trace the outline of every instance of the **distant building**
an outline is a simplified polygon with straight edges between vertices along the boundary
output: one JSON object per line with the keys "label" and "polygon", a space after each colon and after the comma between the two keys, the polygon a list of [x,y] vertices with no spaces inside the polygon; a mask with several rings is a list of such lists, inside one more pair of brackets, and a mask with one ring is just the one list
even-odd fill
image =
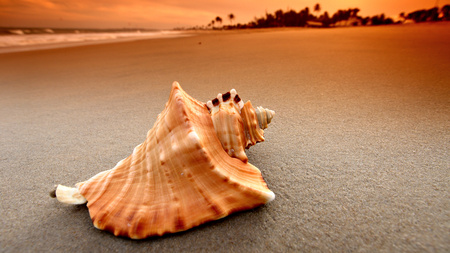
{"label": "distant building", "polygon": [[307,25],[305,26],[310,27],[323,27],[323,23],[318,21],[307,21]]}
{"label": "distant building", "polygon": [[350,17],[350,18],[346,20],[342,20],[335,23],[334,26],[338,27],[355,26],[361,26],[362,24],[361,20],[359,18],[355,17]]}

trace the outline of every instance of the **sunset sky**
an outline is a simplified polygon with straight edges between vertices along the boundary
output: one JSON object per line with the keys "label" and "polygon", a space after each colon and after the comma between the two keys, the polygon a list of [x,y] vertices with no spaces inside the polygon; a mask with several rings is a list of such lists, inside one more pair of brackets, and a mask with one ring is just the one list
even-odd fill
{"label": "sunset sky", "polygon": [[0,0],[0,26],[27,27],[42,27],[59,28],[63,27],[78,28],[144,28],[167,29],[178,27],[186,27],[198,25],[206,25],[217,16],[223,17],[224,23],[229,25],[228,14],[233,13],[235,17],[234,23],[248,23],[256,17],[261,17],[267,12],[272,13],[279,9],[286,10],[291,9],[298,11],[308,6],[312,12],[315,3],[321,4],[322,12],[327,11],[331,15],[339,9],[358,8],[362,11],[358,15],[371,16],[383,13],[387,16],[397,17],[400,12],[409,12],[420,9],[429,9],[437,5],[441,6],[450,4],[450,0],[319,0],[240,0],[236,1],[224,0],[194,0],[190,1],[182,0]]}

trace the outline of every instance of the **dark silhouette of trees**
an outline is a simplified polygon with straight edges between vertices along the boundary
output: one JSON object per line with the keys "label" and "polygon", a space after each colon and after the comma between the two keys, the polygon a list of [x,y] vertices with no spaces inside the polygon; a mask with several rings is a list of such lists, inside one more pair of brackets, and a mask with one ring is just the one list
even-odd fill
{"label": "dark silhouette of trees", "polygon": [[405,16],[406,19],[412,20],[415,22],[426,22],[430,21],[434,22],[435,21],[450,20],[450,5],[445,5],[439,10],[438,6],[433,8],[426,10],[427,9],[417,10],[406,15]]}
{"label": "dark silhouette of trees", "polygon": [[423,9],[424,10],[419,10],[412,12],[407,15],[407,19],[411,19],[415,21],[416,22],[435,21],[438,21],[439,12],[437,7],[427,10]]}
{"label": "dark silhouette of trees", "polygon": [[273,14],[266,13],[265,17],[255,18],[254,23],[256,27],[292,27],[305,26],[307,21],[313,19],[313,16],[310,16],[308,7],[298,13],[293,10],[289,10],[287,13],[282,10],[278,10]]}
{"label": "dark silhouette of trees", "polygon": [[446,5],[442,7],[441,10],[441,16],[442,20],[450,20],[450,5]]}
{"label": "dark silhouette of trees", "polygon": [[222,18],[219,16],[218,15],[215,19],[216,23],[220,24],[218,25],[222,24]]}
{"label": "dark silhouette of trees", "polygon": [[322,21],[323,27],[329,27],[331,22],[331,20],[329,16],[328,12],[325,11],[324,13],[319,20],[321,23]]}
{"label": "dark silhouette of trees", "polygon": [[235,17],[233,13],[230,13],[228,16],[228,17],[230,21],[231,26],[232,25],[232,21],[233,21]]}
{"label": "dark silhouette of trees", "polygon": [[[234,18],[234,14],[229,14],[230,25],[222,27],[225,29],[242,28],[255,28],[278,27],[304,27],[308,26],[321,27],[348,26],[355,25],[381,25],[394,24],[394,20],[381,14],[370,17],[365,17],[357,16],[361,9],[357,8],[351,8],[344,10],[339,10],[332,15],[325,11],[322,15],[318,16],[320,13],[321,7],[318,2],[313,9],[316,14],[316,16],[311,13],[308,7],[306,7],[298,12],[291,9],[284,11],[281,8],[273,13],[265,13],[265,15],[259,18],[255,17],[254,20],[246,24],[240,24],[232,25]],[[408,19],[417,22],[450,20],[450,5],[444,5],[440,11],[437,7],[426,10],[418,10],[408,14],[402,13],[400,15],[401,20],[396,23],[401,23]],[[222,18],[218,16],[207,25],[214,28],[214,24],[222,24]]]}
{"label": "dark silhouette of trees", "polygon": [[380,25],[385,24],[385,15],[383,14],[379,15],[376,15],[372,17],[371,16],[370,22],[371,20],[371,25]]}
{"label": "dark silhouette of trees", "polygon": [[331,24],[334,24],[340,21],[345,21],[349,20],[350,17],[354,17],[356,18],[359,11],[358,7],[354,9],[342,10],[338,10],[335,14],[334,13],[331,19]]}

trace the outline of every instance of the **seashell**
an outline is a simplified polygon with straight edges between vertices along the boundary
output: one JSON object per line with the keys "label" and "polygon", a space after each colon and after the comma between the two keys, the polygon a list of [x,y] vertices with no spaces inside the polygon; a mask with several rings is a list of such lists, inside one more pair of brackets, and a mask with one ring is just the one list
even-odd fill
{"label": "seashell", "polygon": [[87,204],[93,224],[96,228],[109,231],[117,236],[125,236],[134,239],[141,239],[152,236],[183,231],[209,221],[220,219],[234,212],[250,209],[273,200],[275,196],[268,188],[259,170],[248,162],[244,149],[264,139],[260,121],[270,122],[274,113],[260,113],[262,118],[258,121],[258,109],[254,109],[249,101],[244,105],[234,89],[205,104],[196,100],[183,91],[178,83],[174,81],[169,100],[142,144],[138,145],[130,156],[122,160],[112,169],[101,172],[85,182],[78,183],[75,188],[58,185],[52,195],[61,202],[71,204]]}

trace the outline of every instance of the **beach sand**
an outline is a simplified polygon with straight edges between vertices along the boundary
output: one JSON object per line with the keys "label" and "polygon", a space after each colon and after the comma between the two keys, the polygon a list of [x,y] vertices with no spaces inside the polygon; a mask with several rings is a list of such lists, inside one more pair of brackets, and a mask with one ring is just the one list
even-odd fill
{"label": "beach sand", "polygon": [[[7,252],[41,251],[94,252],[174,252],[178,251],[231,252],[323,252],[361,251],[363,252],[450,252],[450,163],[449,154],[450,132],[450,23],[328,29],[287,29],[199,33],[192,37],[148,40],[36,51],[0,54],[0,170],[1,208],[0,249]],[[134,147],[142,142],[167,101],[173,81],[178,81],[188,94],[204,102],[234,87],[243,99],[276,111],[275,118],[265,133],[266,141],[248,149],[249,162],[260,169],[269,187],[276,195],[275,200],[262,207],[230,216],[181,233],[137,241],[117,237],[93,227],[86,206],[66,206],[49,197],[48,193],[55,184],[73,185],[113,166],[131,153]]]}

